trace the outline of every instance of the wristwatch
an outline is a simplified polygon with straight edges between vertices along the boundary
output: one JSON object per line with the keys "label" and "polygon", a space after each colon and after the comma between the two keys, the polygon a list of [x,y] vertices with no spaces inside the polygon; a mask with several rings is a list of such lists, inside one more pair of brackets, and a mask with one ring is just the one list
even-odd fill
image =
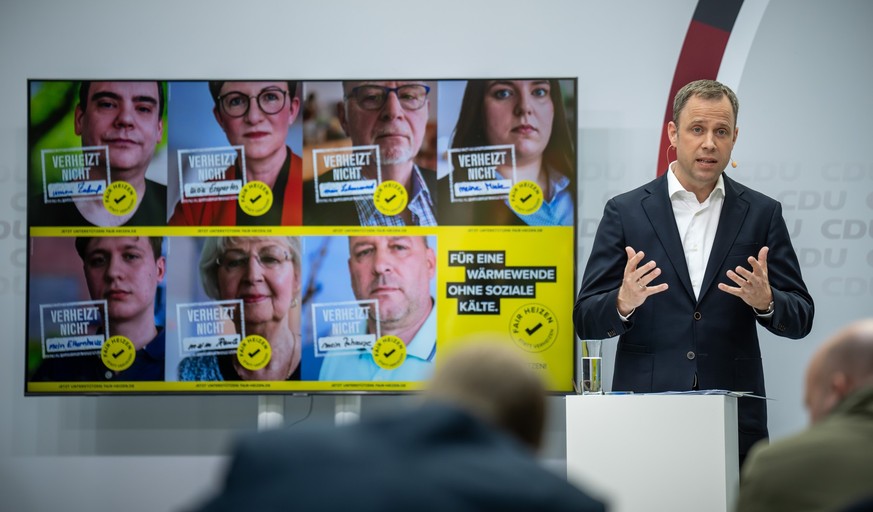
{"label": "wristwatch", "polygon": [[768,315],[772,313],[774,313],[773,312],[775,308],[774,301],[771,300],[766,310],[760,310],[756,308],[753,308],[756,314],[760,316]]}

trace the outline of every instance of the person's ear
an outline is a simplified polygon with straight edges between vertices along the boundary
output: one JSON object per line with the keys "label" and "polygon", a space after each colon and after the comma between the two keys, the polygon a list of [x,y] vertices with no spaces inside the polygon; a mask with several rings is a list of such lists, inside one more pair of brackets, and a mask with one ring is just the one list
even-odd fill
{"label": "person's ear", "polygon": [[347,113],[346,106],[347,105],[345,101],[337,101],[337,116],[341,126],[346,134],[349,135],[348,123],[346,113]]}
{"label": "person's ear", "polygon": [[160,256],[156,261],[157,268],[157,272],[156,277],[158,284],[162,281],[164,277],[166,269],[166,261],[164,256]]}
{"label": "person's ear", "polygon": [[216,120],[216,121],[222,129],[222,130],[226,132],[226,128],[222,117],[217,106],[216,105],[213,109],[213,114]]}
{"label": "person's ear", "polygon": [[676,124],[672,121],[669,121],[667,127],[667,132],[671,145],[677,146],[677,142],[678,128]]}
{"label": "person's ear", "polygon": [[291,98],[289,109],[290,110],[289,115],[288,126],[292,125],[295,121],[299,113],[300,109],[300,101],[298,97],[294,96],[295,97]]}
{"label": "person's ear", "polygon": [[435,275],[435,254],[433,248],[428,247],[426,257],[428,269],[428,274],[430,279],[433,279]]}
{"label": "person's ear", "polygon": [[851,378],[844,372],[836,372],[831,381],[831,386],[833,393],[841,399],[849,394],[853,389],[853,383]]}
{"label": "person's ear", "polygon": [[74,118],[74,126],[76,136],[81,136],[83,131],[83,122],[84,112],[80,104],[77,104],[75,109]]}

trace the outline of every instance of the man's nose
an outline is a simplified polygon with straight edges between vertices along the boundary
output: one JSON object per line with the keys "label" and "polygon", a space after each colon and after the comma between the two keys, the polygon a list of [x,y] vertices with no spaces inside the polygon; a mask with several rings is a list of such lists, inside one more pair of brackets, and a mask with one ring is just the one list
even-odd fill
{"label": "man's nose", "polygon": [[703,145],[708,148],[713,148],[716,146],[715,142],[715,138],[713,132],[709,131],[707,131],[704,135]]}
{"label": "man's nose", "polygon": [[387,250],[376,249],[374,257],[374,270],[376,274],[383,274],[393,271],[393,260]]}
{"label": "man's nose", "polygon": [[132,126],[134,122],[134,112],[135,108],[132,104],[128,104],[125,102],[121,102],[115,119],[115,126]]}
{"label": "man's nose", "polygon": [[107,262],[106,269],[104,276],[106,281],[111,281],[119,278],[123,275],[122,270],[122,266],[121,262],[119,258],[109,258]]}
{"label": "man's nose", "polygon": [[382,118],[387,120],[396,118],[402,116],[404,111],[399,99],[397,91],[389,91],[385,100],[385,102],[380,112]]}

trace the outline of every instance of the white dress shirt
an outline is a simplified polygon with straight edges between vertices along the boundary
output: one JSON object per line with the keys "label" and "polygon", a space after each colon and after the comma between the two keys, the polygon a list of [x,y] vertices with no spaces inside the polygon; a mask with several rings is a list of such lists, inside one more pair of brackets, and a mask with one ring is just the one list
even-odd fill
{"label": "white dress shirt", "polygon": [[682,243],[689,274],[695,297],[699,299],[700,290],[706,267],[713,245],[724,200],[725,189],[723,178],[720,174],[712,192],[703,202],[699,202],[695,194],[684,189],[672,170],[672,162],[667,177],[669,194],[678,230]]}
{"label": "white dress shirt", "polygon": [[[695,297],[699,299],[700,290],[706,267],[712,248],[724,199],[724,180],[720,174],[712,192],[703,203],[698,202],[695,194],[684,189],[676,177],[672,169],[674,161],[669,167],[667,172],[668,190],[690,277]],[[635,309],[625,316],[619,311],[619,317],[624,322],[628,322]]]}

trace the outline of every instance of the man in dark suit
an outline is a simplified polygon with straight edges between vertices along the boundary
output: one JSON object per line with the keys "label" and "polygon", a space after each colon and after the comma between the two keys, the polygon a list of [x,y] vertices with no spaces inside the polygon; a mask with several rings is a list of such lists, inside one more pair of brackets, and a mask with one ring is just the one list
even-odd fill
{"label": "man in dark suit", "polygon": [[398,511],[603,511],[605,507],[557,475],[543,468],[534,457],[534,449],[540,445],[545,420],[545,390],[539,376],[509,343],[467,343],[437,369],[423,406],[344,428],[324,427],[290,431],[276,430],[248,437],[238,445],[221,492],[203,507],[200,512],[297,510],[385,512]]}
{"label": "man in dark suit", "polygon": [[[716,81],[702,80],[687,84],[676,94],[668,134],[678,156],[664,175],[643,186],[607,201],[573,312],[576,330],[581,339],[599,339],[619,336],[612,389],[645,392],[702,389],[725,389],[765,396],[763,370],[756,323],[778,336],[799,339],[811,332],[814,305],[802,278],[799,266],[778,202],[723,175],[738,134],[736,125],[738,102],[732,90]],[[768,436],[765,400],[744,397],[738,402],[740,463],[753,443]]]}

